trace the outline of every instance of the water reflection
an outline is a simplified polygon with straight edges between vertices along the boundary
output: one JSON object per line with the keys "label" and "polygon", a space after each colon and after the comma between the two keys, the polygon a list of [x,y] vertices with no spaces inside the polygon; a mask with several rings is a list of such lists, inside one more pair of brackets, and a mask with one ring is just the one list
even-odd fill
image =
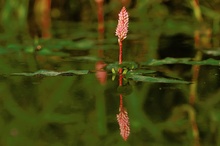
{"label": "water reflection", "polygon": [[[118,89],[118,82],[117,78],[112,82],[112,71],[104,70],[106,80],[104,85],[96,76],[99,71],[95,71],[96,61],[88,63],[77,61],[62,62],[62,60],[56,68],[57,71],[64,72],[75,67],[79,72],[81,68],[92,69],[88,72],[83,72],[84,74],[73,73],[60,76],[54,75],[47,77],[44,75],[22,74],[15,76],[9,76],[9,73],[21,72],[27,68],[26,64],[13,69],[13,62],[4,65],[7,72],[1,79],[1,110],[2,114],[1,119],[1,126],[5,132],[3,143],[14,145],[20,143],[24,140],[28,143],[36,143],[37,145],[59,143],[69,145],[76,145],[83,142],[86,146],[86,141],[92,141],[96,143],[100,142],[112,145],[116,140],[118,145],[123,143],[119,135],[119,129],[115,115],[118,114],[119,96],[123,92],[124,103],[129,113],[131,132],[128,142],[138,140],[140,144],[153,142],[159,144],[165,143],[164,139],[168,139],[169,141],[173,141],[173,145],[181,141],[188,140],[187,144],[192,144],[194,140],[190,133],[193,134],[192,127],[195,120],[198,121],[198,128],[203,130],[204,121],[203,115],[209,116],[211,111],[214,117],[218,111],[216,109],[213,114],[212,109],[218,102],[218,86],[216,78],[218,78],[218,67],[202,66],[198,84],[198,100],[194,104],[198,107],[198,111],[188,104],[189,90],[190,84],[169,84],[159,83],[139,82],[129,79],[125,83],[122,89]],[[207,67],[210,71],[209,74],[212,74],[209,79],[203,78],[207,72]],[[8,61],[8,58],[1,57],[3,61]],[[212,86],[216,89],[211,91]],[[53,67],[51,64],[48,68]],[[164,70],[166,74],[169,73]]]}
{"label": "water reflection", "polygon": [[[199,60],[194,59],[196,52],[194,46],[200,46],[204,43],[194,44],[194,36],[189,34],[165,35],[161,36],[157,34],[146,36],[144,32],[140,34],[133,34],[124,42],[125,50],[124,57],[125,63],[120,66],[116,63],[118,56],[117,40],[112,33],[111,22],[107,25],[107,37],[102,40],[97,40],[96,24],[90,26],[83,24],[73,24],[65,22],[55,22],[52,29],[54,34],[53,38],[46,40],[41,39],[35,44],[30,41],[21,42],[14,40],[1,39],[0,96],[0,120],[1,134],[0,145],[34,145],[79,145],[192,145],[199,145],[198,141],[205,145],[218,145],[219,119],[219,57],[198,51]],[[126,116],[125,107],[129,115],[130,135],[125,143],[121,138],[116,116],[122,112]],[[126,71],[123,77],[113,73],[112,68],[116,70],[121,67]],[[194,96],[193,102],[189,103],[190,95]],[[37,44],[41,45],[41,49],[35,50]],[[117,80],[122,80],[123,84],[119,84]],[[165,60],[156,60],[157,57]]]}

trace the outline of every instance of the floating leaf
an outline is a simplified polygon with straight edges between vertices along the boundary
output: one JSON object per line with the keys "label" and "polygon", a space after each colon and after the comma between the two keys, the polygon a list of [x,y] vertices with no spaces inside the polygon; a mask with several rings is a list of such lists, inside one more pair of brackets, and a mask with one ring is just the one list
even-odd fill
{"label": "floating leaf", "polygon": [[138,75],[149,74],[156,73],[156,71],[154,70],[131,70],[127,72],[127,75],[131,75],[130,74],[134,75]]}
{"label": "floating leaf", "polygon": [[68,50],[81,50],[79,49],[85,50],[94,48],[95,44],[95,42],[93,40],[89,39],[88,40],[86,39],[75,40],[75,41],[68,39],[51,39],[53,38],[46,40],[41,40],[39,43],[44,47],[52,50],[57,49],[55,50],[59,49],[63,49],[64,48]]}
{"label": "floating leaf", "polygon": [[78,56],[76,57],[72,57],[71,60],[84,61],[95,62],[101,59],[97,58],[99,57],[91,56]]}
{"label": "floating leaf", "polygon": [[220,66],[220,60],[216,60],[211,58],[210,59],[199,61],[193,61],[187,62],[184,64],[198,65],[207,65]]}
{"label": "floating leaf", "polygon": [[173,58],[167,57],[167,58],[159,60],[154,59],[150,61],[143,63],[141,64],[143,65],[156,66],[168,64],[172,64],[185,63],[190,61],[192,59],[190,58]]}
{"label": "floating leaf", "polygon": [[18,52],[22,50],[27,46],[23,45],[22,45],[18,43],[16,44],[17,43],[12,43],[4,46],[0,46],[0,54],[4,54]]}
{"label": "floating leaf", "polygon": [[62,52],[56,52],[47,48],[45,48],[43,49],[42,50],[37,52],[39,55],[47,55],[60,56],[68,56],[69,54]]}
{"label": "floating leaf", "polygon": [[180,80],[169,78],[156,77],[146,76],[133,74],[133,75],[131,74],[127,76],[129,78],[135,81],[149,82],[156,83],[177,83],[186,84],[191,83],[186,81]]}
{"label": "floating leaf", "polygon": [[76,47],[76,48],[81,49],[92,49],[93,48],[95,44],[94,41],[90,40],[83,40],[75,42],[76,44],[75,43]]}
{"label": "floating leaf", "polygon": [[147,62],[141,63],[141,65],[152,66],[156,66],[170,64],[181,64],[196,65],[210,65],[219,66],[220,64],[220,60],[216,60],[211,58],[206,60],[198,61],[193,61],[192,59],[188,58],[168,58],[170,57],[163,59],[159,60],[155,60],[155,59],[152,60]]}
{"label": "floating leaf", "polygon": [[67,76],[80,75],[84,75],[89,73],[89,71],[87,70],[71,70],[63,72],[50,71],[46,70],[39,70],[39,71],[32,73],[13,73],[10,75],[17,76],[35,76],[39,75],[46,76]]}
{"label": "floating leaf", "polygon": [[218,49],[207,49],[205,51],[205,49],[201,51],[205,54],[206,54],[214,56],[220,56],[220,48],[216,48]]}

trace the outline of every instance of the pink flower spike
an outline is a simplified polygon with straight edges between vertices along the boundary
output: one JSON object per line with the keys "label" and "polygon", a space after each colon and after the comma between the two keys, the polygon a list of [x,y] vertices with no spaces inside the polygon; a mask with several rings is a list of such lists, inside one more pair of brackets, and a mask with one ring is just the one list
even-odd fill
{"label": "pink flower spike", "polygon": [[129,18],[128,12],[127,12],[125,7],[123,7],[120,12],[118,16],[119,16],[118,23],[116,30],[116,36],[118,36],[118,38],[121,42],[122,41],[127,37],[128,28]]}
{"label": "pink flower spike", "polygon": [[126,141],[130,133],[130,128],[129,119],[127,111],[123,108],[121,108],[119,112],[119,114],[117,114],[117,120],[119,124],[120,129],[120,133],[123,139]]}

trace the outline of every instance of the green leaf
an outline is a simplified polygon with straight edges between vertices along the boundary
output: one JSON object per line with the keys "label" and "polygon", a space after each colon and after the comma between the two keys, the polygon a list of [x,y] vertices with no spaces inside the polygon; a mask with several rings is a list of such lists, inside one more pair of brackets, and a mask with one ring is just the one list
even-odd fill
{"label": "green leaf", "polygon": [[76,57],[72,57],[71,60],[84,61],[95,62],[101,60],[97,57],[93,56],[80,56]]}
{"label": "green leaf", "polygon": [[63,72],[50,71],[44,70],[39,70],[39,71],[32,73],[13,73],[10,75],[17,76],[35,76],[39,75],[46,76],[67,76],[80,75],[84,75],[89,73],[89,71],[87,70],[71,70]]}
{"label": "green leaf", "polygon": [[208,65],[219,66],[220,64],[220,60],[216,60],[211,58],[206,60],[198,61],[194,61],[189,58],[169,58],[169,57],[161,60],[157,60],[153,59],[153,60],[147,62],[141,63],[141,65],[148,66],[156,66],[170,64],[181,64],[196,65]]}
{"label": "green leaf", "polygon": [[199,61],[192,61],[187,64],[196,65],[207,65],[220,66],[220,60],[216,60],[211,58],[210,59]]}
{"label": "green leaf", "polygon": [[156,66],[168,64],[179,64],[183,63],[181,64],[185,63],[185,64],[191,60],[191,58],[173,58],[167,57],[167,58],[159,60],[154,59],[150,61],[142,63],[141,65]]}
{"label": "green leaf", "polygon": [[220,56],[220,49],[219,48],[217,49],[208,49],[201,51],[205,54],[206,54],[214,56]]}
{"label": "green leaf", "polygon": [[95,44],[94,41],[90,40],[80,40],[82,41],[75,42],[76,48],[83,49],[92,49],[93,48]]}
{"label": "green leaf", "polygon": [[43,49],[37,52],[37,53],[41,55],[45,55],[58,56],[69,56],[69,54],[62,52],[56,52],[52,50],[50,50],[47,48],[43,48]]}
{"label": "green leaf", "polygon": [[156,71],[152,70],[146,70],[148,69],[144,70],[143,69],[141,70],[131,70],[127,72],[128,76],[130,74],[134,75],[138,75],[149,74],[156,73]]}
{"label": "green leaf", "polygon": [[177,83],[186,84],[191,83],[186,81],[180,80],[167,78],[157,77],[146,76],[140,75],[134,75],[136,74],[132,75],[133,74],[127,76],[127,77],[135,81],[149,82],[156,83]]}

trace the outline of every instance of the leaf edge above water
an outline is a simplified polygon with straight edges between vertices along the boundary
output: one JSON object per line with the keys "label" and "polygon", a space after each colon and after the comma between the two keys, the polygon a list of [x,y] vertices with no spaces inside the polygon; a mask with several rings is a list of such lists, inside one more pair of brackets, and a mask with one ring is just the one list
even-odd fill
{"label": "leaf edge above water", "polygon": [[31,77],[32,76],[36,76],[40,75],[41,76],[52,76],[50,77],[57,76],[67,76],[80,75],[84,75],[89,73],[89,70],[72,70],[60,72],[47,70],[38,70],[38,71],[30,73],[25,73],[27,72],[21,73],[12,73],[9,75],[14,76],[27,76]]}

